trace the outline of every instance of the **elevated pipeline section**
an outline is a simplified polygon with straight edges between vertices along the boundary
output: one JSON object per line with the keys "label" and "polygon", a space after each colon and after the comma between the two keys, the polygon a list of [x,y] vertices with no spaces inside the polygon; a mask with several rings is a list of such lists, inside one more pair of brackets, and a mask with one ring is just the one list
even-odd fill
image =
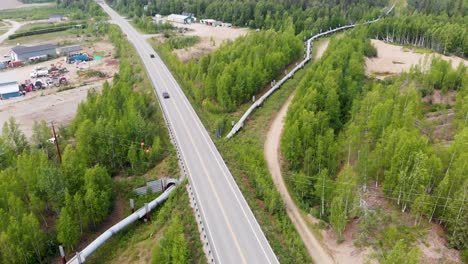
{"label": "elevated pipeline section", "polygon": [[[353,24],[344,26],[329,30],[325,32],[320,33],[313,36],[306,41],[306,50],[305,59],[279,81],[269,90],[257,100],[253,103],[240,119],[233,127],[229,133],[226,137],[228,139],[232,137],[243,127],[245,122],[254,110],[263,104],[266,99],[283,85],[288,79],[292,78],[295,73],[304,67],[305,64],[311,60],[311,56],[312,42],[317,39],[340,31],[355,27],[359,25],[364,25],[374,23],[379,21],[382,17],[381,15],[379,18],[359,24]],[[386,16],[394,9],[395,5],[394,5],[383,15]]]}
{"label": "elevated pipeline section", "polygon": [[171,182],[169,186],[162,194],[152,201],[136,211],[124,219],[107,230],[87,246],[81,251],[76,253],[77,254],[66,263],[68,264],[80,264],[85,262],[88,257],[92,254],[108,240],[113,236],[131,224],[140,219],[145,217],[147,213],[151,212],[153,210],[158,206],[162,204],[176,188],[175,182]]}

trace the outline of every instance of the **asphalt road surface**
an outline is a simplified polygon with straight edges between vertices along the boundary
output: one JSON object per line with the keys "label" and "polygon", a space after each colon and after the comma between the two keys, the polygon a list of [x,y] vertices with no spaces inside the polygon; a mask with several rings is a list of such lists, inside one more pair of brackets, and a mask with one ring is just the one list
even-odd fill
{"label": "asphalt road surface", "polygon": [[[178,84],[163,62],[141,34],[136,31],[127,21],[105,4],[101,2],[100,4],[111,17],[114,23],[120,26],[141,57],[151,80],[173,133],[189,176],[189,181],[199,202],[199,207],[204,217],[204,224],[208,235],[211,239],[211,250],[217,263],[256,263],[279,263],[256,219],[206,130]],[[165,99],[162,95],[163,91],[169,93],[170,98]],[[155,58],[151,58],[149,54],[155,54]]]}

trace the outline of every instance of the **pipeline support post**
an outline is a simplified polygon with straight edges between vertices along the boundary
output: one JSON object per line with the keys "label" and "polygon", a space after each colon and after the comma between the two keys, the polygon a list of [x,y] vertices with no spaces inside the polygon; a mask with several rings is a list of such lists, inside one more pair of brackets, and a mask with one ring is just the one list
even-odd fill
{"label": "pipeline support post", "polygon": [[135,212],[134,205],[134,200],[132,199],[130,199],[130,206],[132,214]]}
{"label": "pipeline support post", "polygon": [[145,214],[146,212],[145,217],[145,221],[149,221],[150,220],[150,216],[149,212],[148,203],[145,203]]}
{"label": "pipeline support post", "polygon": [[63,246],[60,245],[59,248],[61,258],[61,262],[62,264],[66,264],[65,252],[64,251]]}

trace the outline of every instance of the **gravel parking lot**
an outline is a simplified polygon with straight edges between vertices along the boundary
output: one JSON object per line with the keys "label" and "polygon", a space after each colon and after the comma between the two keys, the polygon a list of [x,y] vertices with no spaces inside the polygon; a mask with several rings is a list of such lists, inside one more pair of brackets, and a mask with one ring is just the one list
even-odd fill
{"label": "gravel parking lot", "polygon": [[[21,83],[28,79],[36,81],[30,78],[30,74],[33,69],[37,67],[48,67],[52,64],[56,65],[60,63],[70,71],[64,75],[69,82],[70,87],[56,87],[35,91],[28,93],[23,97],[14,98],[6,100],[0,100],[0,129],[10,117],[14,117],[19,124],[22,131],[29,137],[32,135],[32,126],[35,121],[54,121],[59,125],[68,125],[75,115],[79,103],[86,99],[87,94],[90,89],[94,89],[100,92],[102,84],[106,80],[111,81],[114,74],[118,71],[119,65],[118,61],[113,58],[114,48],[111,43],[102,41],[93,45],[82,46],[84,50],[92,54],[99,54],[103,56],[103,60],[80,63],[78,65],[65,63],[63,57],[48,61],[16,68],[10,68],[4,71],[0,72],[0,80],[5,81],[11,80]],[[107,77],[102,78],[81,76],[77,73],[79,69],[90,69],[105,73]],[[9,51],[10,47],[0,47],[0,55],[5,51]],[[58,89],[73,88],[60,92]],[[41,78],[44,82],[48,77],[41,77]]]}

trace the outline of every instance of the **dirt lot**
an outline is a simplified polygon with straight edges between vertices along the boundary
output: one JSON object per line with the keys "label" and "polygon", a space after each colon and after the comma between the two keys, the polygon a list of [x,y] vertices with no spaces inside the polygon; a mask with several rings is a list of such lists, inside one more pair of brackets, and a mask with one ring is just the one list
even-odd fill
{"label": "dirt lot", "polygon": [[233,40],[240,36],[246,35],[249,30],[245,28],[238,28],[218,27],[208,26],[203,24],[197,23],[185,25],[176,23],[174,23],[175,26],[180,27],[188,28],[189,30],[183,35],[188,36],[199,36],[201,40],[199,43],[192,47],[185,49],[176,50],[175,52],[178,56],[181,61],[185,62],[191,59],[199,57],[203,55],[211,52],[217,48],[226,40]]}
{"label": "dirt lot", "polygon": [[[375,76],[380,79],[382,79],[389,75],[393,75],[409,70],[411,66],[419,64],[428,65],[424,62],[430,61],[435,55],[435,53],[426,54],[418,53],[413,50],[400,46],[389,44],[379,40],[372,40],[372,44],[377,48],[378,54],[378,58],[366,59],[366,74]],[[449,57],[448,56],[438,55],[443,59],[451,62],[453,67],[457,67],[461,61],[468,67],[468,61],[458,57],[453,56]]]}
{"label": "dirt lot", "polygon": [[51,3],[47,3],[31,4],[24,4],[16,0],[1,0],[0,10],[11,9],[18,8],[29,7],[38,6],[51,5]]}
{"label": "dirt lot", "polygon": [[[102,41],[91,46],[87,45],[82,46],[88,53],[103,55],[103,60],[97,61],[85,62],[77,65],[64,63],[64,57],[53,60],[0,72],[0,80],[9,80],[23,82],[29,78],[30,73],[35,67],[42,66],[48,67],[51,64],[61,63],[70,71],[65,74],[71,87],[77,87],[70,90],[58,92],[58,88],[49,88],[42,90],[31,92],[22,97],[0,101],[0,128],[12,115],[16,119],[24,133],[29,137],[32,135],[32,124],[36,121],[44,120],[48,121],[53,120],[60,125],[67,125],[72,119],[76,113],[77,105],[86,98],[88,90],[94,88],[99,91],[104,80],[111,81],[112,77],[118,70],[119,65],[117,60],[113,59],[114,48],[110,43]],[[81,69],[87,70],[87,68],[105,73],[108,76],[104,78],[94,77],[86,77],[78,75],[78,70]],[[45,81],[48,78],[38,78]]]}
{"label": "dirt lot", "polygon": [[2,126],[12,115],[20,125],[20,129],[24,132],[27,137],[30,138],[32,134],[32,127],[35,121],[45,120],[46,122],[53,121],[59,125],[68,125],[75,115],[78,104],[86,98],[88,90],[93,88],[100,92],[102,82],[98,82],[98,83],[60,92],[57,92],[57,88],[45,90],[44,92],[40,91],[31,93],[24,97],[0,101],[0,126]]}
{"label": "dirt lot", "polygon": [[[30,78],[30,73],[37,67],[48,67],[52,64],[56,65],[60,64],[68,69],[70,71],[65,74],[71,85],[77,85],[91,81],[89,80],[79,77],[77,71],[81,69],[85,70],[90,69],[100,71],[107,74],[108,76],[112,76],[118,69],[118,64],[110,65],[107,64],[115,62],[112,56],[113,52],[113,46],[108,42],[100,42],[93,45],[82,46],[84,52],[88,52],[90,55],[97,53],[100,55],[104,55],[103,60],[97,61],[84,62],[79,64],[67,64],[65,61],[65,57],[61,57],[48,61],[16,68],[10,68],[4,71],[0,72],[0,79],[4,80],[9,79],[7,80],[17,81],[20,83]],[[0,52],[6,50],[1,48],[0,48]],[[38,78],[44,80],[48,78]]]}

